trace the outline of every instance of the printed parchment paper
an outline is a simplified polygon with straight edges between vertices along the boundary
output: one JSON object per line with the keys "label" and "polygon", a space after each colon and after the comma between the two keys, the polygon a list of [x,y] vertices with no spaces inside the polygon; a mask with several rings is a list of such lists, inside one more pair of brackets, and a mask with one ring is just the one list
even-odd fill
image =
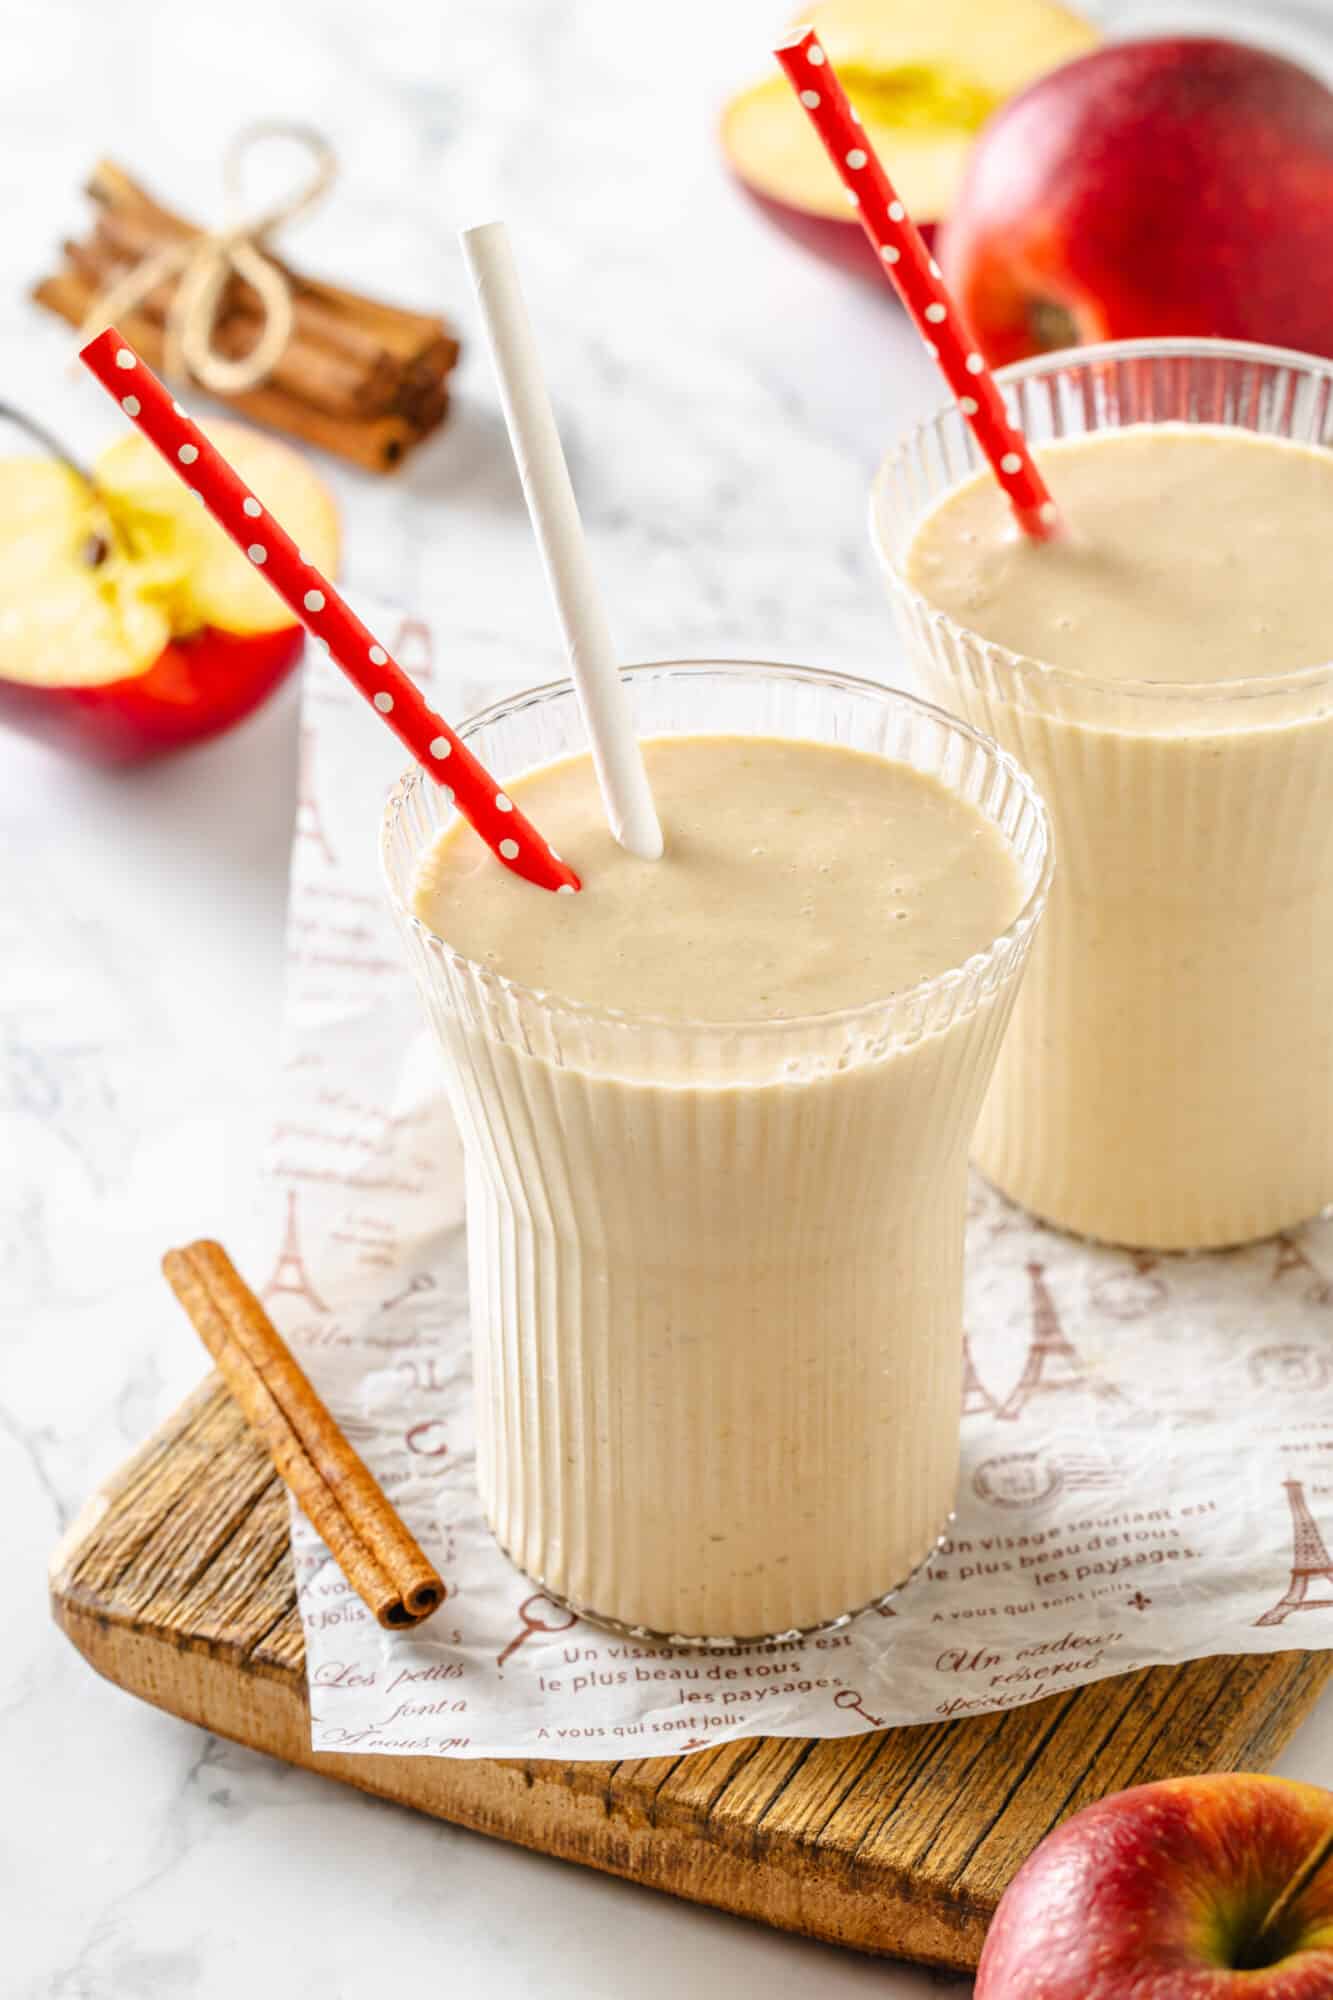
{"label": "printed parchment paper", "polygon": [[[824,1639],[706,1656],[612,1638],[551,1603],[493,1546],[474,1493],[461,1167],[434,1046],[423,1026],[378,876],[378,821],[402,755],[334,675],[311,673],[305,693],[302,794],[293,849],[284,1077],[262,1193],[272,1255],[257,1275],[267,1303],[353,1440],[444,1572],[450,1599],[416,1636],[381,1632],[299,1515],[293,1524],[316,1750],[605,1758],[687,1752],[755,1733],[829,1737],[1009,1707],[1127,1669],[1211,1655],[1333,1645],[1333,1276],[1333,1225],[1324,1222],[1257,1248],[1197,1258],[1136,1256],[1087,1246],[1040,1227],[978,1182],[969,1227],[963,1470],[957,1518],[946,1544],[891,1605]],[[398,657],[417,675],[432,676],[430,632],[411,621],[396,634]],[[451,681],[435,690],[446,713],[461,717],[506,689]]]}

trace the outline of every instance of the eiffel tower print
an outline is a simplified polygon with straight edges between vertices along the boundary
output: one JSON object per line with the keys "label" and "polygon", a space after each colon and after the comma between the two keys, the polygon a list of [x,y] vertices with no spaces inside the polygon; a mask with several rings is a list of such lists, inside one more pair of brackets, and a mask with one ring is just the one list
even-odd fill
{"label": "eiffel tower print", "polygon": [[309,840],[320,849],[327,863],[331,866],[335,864],[335,856],[323,826],[316,799],[312,776],[314,735],[310,729],[301,731],[299,766],[299,786],[297,808],[294,830],[296,837]]}
{"label": "eiffel tower print", "polygon": [[1164,1279],[1156,1274],[1159,1260],[1155,1253],[1133,1253],[1131,1268],[1110,1273],[1094,1284],[1090,1295],[1092,1303],[1101,1311],[1122,1321],[1133,1321],[1146,1316],[1167,1300],[1168,1289]]}
{"label": "eiffel tower print", "polygon": [[328,1308],[315,1291],[308,1275],[300,1247],[297,1219],[297,1199],[295,1190],[289,1189],[287,1193],[287,1209],[284,1236],[273,1272],[260,1296],[265,1303],[278,1296],[294,1296],[304,1300],[318,1312],[328,1312]]}
{"label": "eiffel tower print", "polygon": [[1034,1261],[1026,1265],[1031,1285],[1033,1309],[1032,1334],[1021,1377],[997,1413],[1003,1419],[1014,1421],[1034,1398],[1080,1391],[1111,1402],[1124,1400],[1116,1387],[1088,1375],[1078,1354],[1064,1332],[1046,1282],[1044,1265]]}
{"label": "eiffel tower print", "polygon": [[391,650],[397,662],[408,675],[420,685],[433,681],[433,642],[429,626],[420,619],[408,617],[402,620],[395,635]]}
{"label": "eiffel tower print", "polygon": [[[1289,1583],[1286,1592],[1270,1610],[1253,1622],[1258,1627],[1280,1626],[1293,1611],[1309,1609],[1333,1609],[1333,1563],[1306,1499],[1302,1482],[1288,1479],[1284,1483],[1291,1511],[1293,1531],[1293,1557]],[[1322,1598],[1309,1596],[1311,1585],[1322,1580],[1327,1592]]]}
{"label": "eiffel tower print", "polygon": [[996,1414],[997,1405],[982,1381],[976,1368],[968,1335],[965,1330],[962,1343],[963,1363],[963,1378],[961,1416]]}
{"label": "eiffel tower print", "polygon": [[1304,1295],[1311,1303],[1326,1306],[1333,1302],[1333,1284],[1324,1276],[1305,1251],[1292,1237],[1284,1233],[1276,1238],[1277,1253],[1272,1273],[1272,1282],[1277,1283],[1291,1271],[1298,1270],[1305,1274],[1311,1281]]}
{"label": "eiffel tower print", "polygon": [[1260,1390],[1272,1390],[1295,1395],[1317,1393],[1326,1387],[1330,1373],[1330,1357],[1322,1346],[1290,1342],[1272,1345],[1252,1351],[1248,1361],[1248,1372],[1255,1387]]}

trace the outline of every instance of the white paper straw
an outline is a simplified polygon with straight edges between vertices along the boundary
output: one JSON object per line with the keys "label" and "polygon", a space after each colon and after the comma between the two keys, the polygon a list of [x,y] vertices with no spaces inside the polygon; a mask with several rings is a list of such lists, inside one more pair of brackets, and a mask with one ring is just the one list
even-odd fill
{"label": "white paper straw", "polygon": [[648,860],[662,856],[663,840],[610,633],[591,571],[586,544],[505,227],[498,220],[461,231],[460,238],[489,340],[508,430],[532,522],[555,603],[583,713],[608,823],[617,841],[632,854]]}

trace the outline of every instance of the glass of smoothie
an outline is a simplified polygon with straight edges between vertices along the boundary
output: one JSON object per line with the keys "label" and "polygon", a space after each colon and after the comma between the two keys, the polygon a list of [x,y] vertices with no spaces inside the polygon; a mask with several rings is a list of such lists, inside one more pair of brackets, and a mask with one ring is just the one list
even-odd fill
{"label": "glass of smoothie", "polygon": [[1049,912],[978,1127],[976,1158],[990,1180],[1041,1218],[1087,1236],[1144,1248],[1186,1249],[1242,1243],[1302,1221],[1333,1201],[1333,457],[1333,365],[1286,351],[1211,341],[1155,340],[1066,351],[1004,371],[999,379],[1018,425],[1033,444],[1069,533],[1043,545],[1019,535],[957,409],[946,410],[891,452],[872,490],[872,533],[910,655],[930,696],[1000,740],[1030,772],[1050,808],[1059,865]]}
{"label": "glass of smoothie", "polygon": [[444,1052],[447,1087],[465,1146],[479,1491],[499,1544],[551,1597],[604,1624],[684,1642],[722,1645],[839,1624],[899,1586],[932,1550],[954,1506],[959,1440],[963,1225],[968,1144],[1048,888],[1049,846],[1045,809],[1015,762],[968,725],[885,687],[796,667],[687,661],[632,669],[630,694],[667,848],[660,861],[638,861],[614,843],[602,814],[575,693],[563,682],[493,706],[460,732],[583,879],[582,893],[551,895],[520,881],[491,858],[434,781],[413,770],[390,798],[383,833],[384,867],[415,977]]}

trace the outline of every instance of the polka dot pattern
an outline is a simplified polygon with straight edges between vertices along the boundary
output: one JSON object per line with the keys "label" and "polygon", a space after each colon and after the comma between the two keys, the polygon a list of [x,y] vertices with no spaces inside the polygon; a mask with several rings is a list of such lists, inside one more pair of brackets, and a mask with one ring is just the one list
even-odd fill
{"label": "polka dot pattern", "polygon": [[814,127],[883,266],[914,317],[928,355],[938,363],[1025,532],[1042,539],[1059,530],[1056,509],[1022,436],[1013,431],[1002,395],[989,376],[983,355],[968,347],[964,327],[947,292],[939,262],[929,252],[878,160],[813,29],[805,28],[776,50],[777,59]]}
{"label": "polka dot pattern", "polygon": [[[435,781],[446,759],[455,785],[441,789],[478,831],[504,867],[546,890],[574,893],[580,885],[573,869],[552,854],[544,839],[473,756],[456,747],[418,689],[313,564],[238,481],[234,471],[114,329],[107,329],[84,348],[81,358],[124,413],[175,468],[189,492],[204,505],[296,616],[320,621],[313,644],[333,659],[380,717],[392,716],[395,730]],[[132,370],[135,394],[122,394]]]}

